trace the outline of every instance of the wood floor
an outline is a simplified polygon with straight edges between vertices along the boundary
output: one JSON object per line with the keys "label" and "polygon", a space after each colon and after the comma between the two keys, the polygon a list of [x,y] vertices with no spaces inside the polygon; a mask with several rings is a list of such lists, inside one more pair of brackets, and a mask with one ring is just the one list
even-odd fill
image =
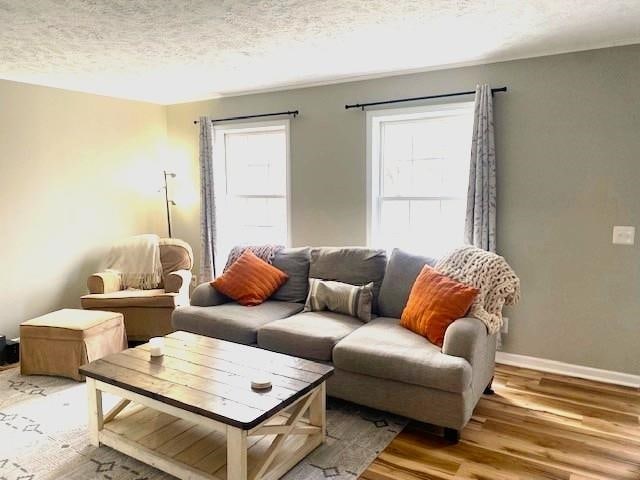
{"label": "wood floor", "polygon": [[473,479],[477,480],[540,479],[584,480],[591,479],[640,479],[640,390],[499,365],[494,383],[495,395],[482,397],[471,421],[463,431],[458,445],[448,444],[425,425],[411,424],[385,449],[360,478],[364,480],[428,480]]}

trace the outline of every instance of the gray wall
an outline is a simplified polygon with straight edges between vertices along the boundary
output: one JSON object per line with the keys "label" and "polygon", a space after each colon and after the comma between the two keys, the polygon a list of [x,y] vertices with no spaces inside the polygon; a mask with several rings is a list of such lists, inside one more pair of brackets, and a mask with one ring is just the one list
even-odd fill
{"label": "gray wall", "polygon": [[[181,176],[179,190],[197,192],[197,130],[192,121],[200,115],[226,116],[299,108],[302,114],[291,123],[292,159],[292,233],[294,245],[352,245],[365,243],[365,119],[362,111],[345,111],[343,104],[471,89],[479,82],[509,86],[509,92],[495,96],[499,201],[499,252],[505,256],[522,279],[523,298],[521,304],[508,312],[511,321],[504,351],[619,371],[640,374],[640,258],[638,245],[627,247],[611,245],[612,225],[640,225],[640,45],[630,46],[302,89],[218,99],[168,107],[168,130],[172,164]],[[197,194],[188,195],[176,211],[176,233],[197,247],[199,243]]]}
{"label": "gray wall", "polygon": [[165,107],[0,80],[0,216],[2,272],[0,276],[0,333],[11,338],[18,335],[18,326],[22,321],[64,307],[79,307],[79,296],[86,293],[86,275],[95,271],[110,242],[120,237],[153,231],[163,226],[160,196],[157,192],[161,182],[162,167],[156,163],[163,153],[166,137]]}

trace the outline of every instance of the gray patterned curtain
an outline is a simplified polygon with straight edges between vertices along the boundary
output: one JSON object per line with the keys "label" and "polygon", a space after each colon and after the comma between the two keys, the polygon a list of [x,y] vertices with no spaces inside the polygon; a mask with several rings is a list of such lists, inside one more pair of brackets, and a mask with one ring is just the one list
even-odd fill
{"label": "gray patterned curtain", "polygon": [[476,86],[475,99],[475,113],[472,144],[465,228],[465,242],[491,252],[496,252],[496,165],[494,135],[493,110],[491,87],[487,84]]}
{"label": "gray patterned curtain", "polygon": [[201,209],[200,221],[201,235],[201,251],[199,277],[201,282],[211,281],[215,276],[216,230],[215,196],[213,174],[213,126],[209,117],[201,116],[199,120],[199,127],[200,131],[199,140],[200,189]]}

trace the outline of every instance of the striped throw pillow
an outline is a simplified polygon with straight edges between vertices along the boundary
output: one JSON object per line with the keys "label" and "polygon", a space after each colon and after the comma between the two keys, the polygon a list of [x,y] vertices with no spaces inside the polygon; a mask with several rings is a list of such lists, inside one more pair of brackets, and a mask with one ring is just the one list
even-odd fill
{"label": "striped throw pillow", "polygon": [[327,310],[352,316],[366,322],[372,319],[371,311],[373,296],[373,282],[363,286],[357,286],[345,283],[334,281],[330,281],[313,278],[309,280],[309,292],[305,306],[305,311],[320,311]]}

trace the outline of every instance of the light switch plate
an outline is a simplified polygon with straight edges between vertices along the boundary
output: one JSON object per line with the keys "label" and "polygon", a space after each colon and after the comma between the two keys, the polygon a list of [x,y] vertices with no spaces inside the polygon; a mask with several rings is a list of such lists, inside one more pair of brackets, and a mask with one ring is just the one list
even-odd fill
{"label": "light switch plate", "polygon": [[634,245],[635,235],[635,227],[631,226],[613,226],[613,244],[626,245]]}

